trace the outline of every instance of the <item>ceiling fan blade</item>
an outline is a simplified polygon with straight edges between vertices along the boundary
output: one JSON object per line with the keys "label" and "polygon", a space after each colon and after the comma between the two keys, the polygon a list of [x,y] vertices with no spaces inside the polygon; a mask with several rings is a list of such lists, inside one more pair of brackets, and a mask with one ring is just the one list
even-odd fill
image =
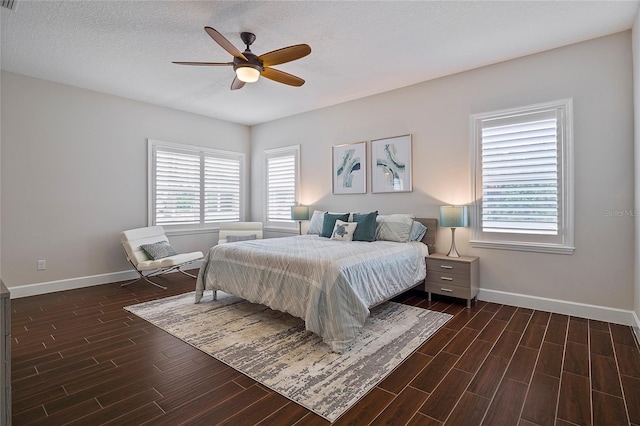
{"label": "ceiling fan blade", "polygon": [[246,83],[242,81],[237,78],[237,75],[232,82],[231,86],[231,90],[236,90],[242,88],[245,84]]}
{"label": "ceiling fan blade", "polygon": [[311,53],[311,47],[305,44],[299,44],[297,45],[291,46],[272,51],[259,56],[258,57],[263,63],[265,67],[284,63],[299,59],[308,55]]}
{"label": "ceiling fan blade", "polygon": [[261,75],[262,76],[277,82],[293,86],[302,86],[305,82],[305,80],[291,74],[271,68],[265,67]]}
{"label": "ceiling fan blade", "polygon": [[204,29],[210,36],[212,38],[224,49],[233,56],[237,58],[240,58],[246,61],[248,59],[238,49],[221,34],[213,28],[206,26]]}
{"label": "ceiling fan blade", "polygon": [[204,66],[230,66],[234,64],[231,62],[222,63],[212,62],[179,62],[175,61],[171,63],[183,65]]}

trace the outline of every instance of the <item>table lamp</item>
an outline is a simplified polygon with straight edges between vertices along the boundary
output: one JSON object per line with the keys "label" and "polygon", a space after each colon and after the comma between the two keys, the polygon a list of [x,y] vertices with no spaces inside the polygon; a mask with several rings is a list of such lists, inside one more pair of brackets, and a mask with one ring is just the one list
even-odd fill
{"label": "table lamp", "polygon": [[301,221],[305,220],[309,220],[309,207],[300,205],[298,206],[291,206],[291,219],[298,221],[299,227],[299,235],[301,235]]}
{"label": "table lamp", "polygon": [[455,229],[458,227],[468,227],[468,217],[467,206],[440,206],[440,226],[445,227],[450,227],[452,232],[452,237],[450,250],[447,254],[448,257],[460,257],[456,249],[455,242]]}

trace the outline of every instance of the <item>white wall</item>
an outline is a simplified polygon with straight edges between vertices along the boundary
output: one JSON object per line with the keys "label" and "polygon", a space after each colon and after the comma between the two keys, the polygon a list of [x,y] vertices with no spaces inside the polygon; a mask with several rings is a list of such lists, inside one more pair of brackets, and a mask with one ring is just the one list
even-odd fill
{"label": "white wall", "polygon": [[633,56],[634,104],[635,141],[634,145],[635,149],[635,210],[636,214],[635,219],[635,292],[634,302],[635,322],[635,332],[640,340],[640,239],[640,139],[640,10],[636,16],[632,32]]}
{"label": "white wall", "polygon": [[[124,256],[118,235],[121,230],[147,225],[147,138],[249,153],[250,131],[248,127],[15,74],[3,72],[1,81],[2,135],[1,182],[2,206],[2,280],[10,287],[112,273],[131,269]],[[207,234],[198,236],[169,237],[179,251],[209,249],[218,235]],[[46,259],[46,271],[36,271],[37,259]]]}
{"label": "white wall", "polygon": [[[634,163],[631,31],[617,34],[438,79],[339,105],[252,127],[252,218],[262,218],[262,152],[267,149],[301,143],[301,202],[322,209],[337,211],[367,211],[377,209],[382,213],[411,212],[419,216],[437,217],[439,205],[468,203],[470,199],[469,114],[566,98],[574,99],[575,195],[575,254],[557,255],[488,249],[471,249],[468,229],[457,231],[457,246],[461,253],[481,256],[481,287],[486,291],[505,292],[620,309],[630,311],[634,306],[634,218],[630,215],[615,216],[615,212],[633,211],[634,207]],[[413,192],[396,194],[331,195],[331,146],[340,144],[407,134],[413,134]],[[441,228],[437,245],[439,251],[446,251],[450,243],[450,230]]]}

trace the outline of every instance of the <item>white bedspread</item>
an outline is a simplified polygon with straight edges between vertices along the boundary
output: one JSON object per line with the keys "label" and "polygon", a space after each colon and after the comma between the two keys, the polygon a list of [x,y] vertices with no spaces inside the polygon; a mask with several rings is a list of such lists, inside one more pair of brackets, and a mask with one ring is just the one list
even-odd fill
{"label": "white bedspread", "polygon": [[312,235],[237,242],[214,246],[207,254],[199,273],[196,285],[196,304],[201,300],[204,290],[220,290],[292,315],[304,319],[307,329],[319,335],[336,352],[343,352],[360,331],[369,315],[369,308],[394,296],[414,286],[425,278],[427,246],[420,242],[399,243],[383,241],[369,242],[343,242]]}

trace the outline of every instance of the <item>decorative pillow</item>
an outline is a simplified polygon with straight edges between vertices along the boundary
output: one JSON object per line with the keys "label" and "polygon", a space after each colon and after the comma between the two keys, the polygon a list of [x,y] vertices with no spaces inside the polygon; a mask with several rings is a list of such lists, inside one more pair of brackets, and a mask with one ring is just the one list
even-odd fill
{"label": "decorative pillow", "polygon": [[358,225],[354,233],[353,237],[353,241],[365,241],[370,242],[375,241],[376,231],[376,218],[379,212],[376,211],[364,214],[353,213],[353,222],[358,223]]}
{"label": "decorative pillow", "polygon": [[390,215],[377,215],[377,221],[376,240],[400,242],[408,242],[409,240],[412,225],[414,221],[414,216],[409,214],[394,214]]}
{"label": "decorative pillow", "polygon": [[352,241],[356,230],[360,225],[356,222],[348,222],[341,220],[336,220],[334,228],[331,237],[332,240],[347,241]]}
{"label": "decorative pillow", "polygon": [[341,220],[348,223],[349,213],[337,214],[325,213],[323,218],[323,222],[322,231],[319,235],[326,238],[330,238],[333,232],[334,227],[337,220]]}
{"label": "decorative pillow", "polygon": [[425,234],[428,228],[421,223],[415,220],[414,221],[411,228],[410,235],[410,241],[421,241]]}
{"label": "decorative pillow", "polygon": [[309,223],[309,227],[307,233],[307,234],[312,235],[317,235],[321,234],[323,225],[323,218],[326,211],[314,211]]}
{"label": "decorative pillow", "polygon": [[145,253],[151,260],[155,260],[179,254],[167,241],[160,241],[160,242],[148,244],[144,244],[140,246]]}
{"label": "decorative pillow", "polygon": [[256,240],[256,234],[251,234],[249,235],[228,235],[226,239],[228,243],[232,242],[245,241],[252,240]]}

